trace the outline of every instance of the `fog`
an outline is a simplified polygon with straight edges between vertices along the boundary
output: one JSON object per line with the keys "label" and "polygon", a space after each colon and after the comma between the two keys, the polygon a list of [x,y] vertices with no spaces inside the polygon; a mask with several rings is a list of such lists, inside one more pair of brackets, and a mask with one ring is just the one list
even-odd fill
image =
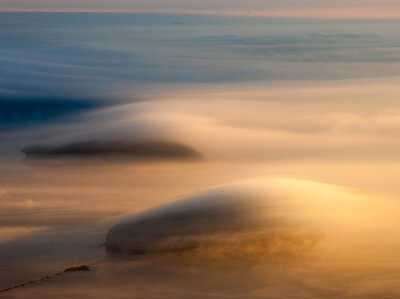
{"label": "fog", "polygon": [[[378,212],[373,216],[370,210],[376,203],[353,192],[347,192],[336,186],[298,179],[276,178],[255,179],[212,189],[185,200],[125,218],[122,222],[111,229],[106,238],[106,248],[113,255],[144,255],[187,252],[196,254],[205,251],[212,255],[220,254],[221,259],[238,255],[245,259],[270,258],[275,255],[304,256],[314,256],[320,250],[326,251],[329,244],[335,247],[351,236],[359,234],[356,243],[359,247],[365,240],[362,231],[368,230],[370,234],[366,239],[371,238],[374,233],[378,233],[376,225],[385,217],[386,221],[395,219],[395,214],[388,212],[384,216]],[[353,242],[347,240],[347,249],[341,254],[352,254],[348,251]],[[383,200],[380,204],[387,204]]]}
{"label": "fog", "polygon": [[[400,115],[398,77],[397,20],[331,20],[250,18],[212,16],[160,14],[21,14],[1,13],[0,88],[0,288],[18,287],[0,294],[10,298],[69,298],[73,297],[106,298],[205,298],[237,297],[242,298],[377,298],[398,297],[399,245],[399,151]],[[90,271],[58,274],[66,268],[88,264]]]}
{"label": "fog", "polygon": [[[91,272],[71,273],[10,291],[10,296],[30,297],[83,295],[107,298],[117,286],[119,297],[146,294],[158,298],[168,294],[175,297],[260,296],[292,297],[300,293],[307,297],[336,296],[397,296],[398,212],[398,124],[396,97],[398,90],[395,79],[324,82],[316,86],[305,83],[265,86],[246,84],[230,87],[225,84],[209,86],[208,90],[196,85],[182,86],[179,93],[169,89],[147,92],[153,99],[83,112],[74,116],[74,121],[41,124],[35,127],[4,132],[1,177],[1,255],[5,261],[1,275],[3,288],[52,275],[72,266],[90,264]],[[46,145],[84,144],[93,140],[105,140],[107,144],[165,140],[186,145],[205,158],[202,162],[170,159],[156,160],[128,160],[115,157],[71,160],[57,155],[50,159],[26,159],[20,150],[33,144]],[[121,223],[129,223],[115,236],[112,228]],[[372,278],[375,284],[366,286]]]}

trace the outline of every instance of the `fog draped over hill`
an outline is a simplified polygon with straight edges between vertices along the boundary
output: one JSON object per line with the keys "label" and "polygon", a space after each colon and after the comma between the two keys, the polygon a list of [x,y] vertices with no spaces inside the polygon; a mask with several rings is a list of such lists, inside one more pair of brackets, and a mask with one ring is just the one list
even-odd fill
{"label": "fog draped over hill", "polygon": [[[399,219],[400,134],[399,41],[398,20],[394,18],[351,18],[275,17],[220,15],[203,15],[197,14],[85,13],[0,13],[0,261],[0,289],[31,282],[6,294],[23,298],[64,297],[129,298],[136,294],[157,298],[251,297],[360,298],[399,297]],[[51,276],[67,268],[88,264],[90,271]],[[330,1],[309,1],[322,10]],[[20,6],[23,1],[3,1],[0,5]],[[253,1],[255,6],[272,5],[269,1]],[[281,8],[291,7],[296,1],[283,1]],[[348,1],[336,1],[337,7],[349,7]],[[375,9],[377,1],[367,1],[366,8]],[[199,1],[187,2],[200,9]],[[233,1],[239,10],[244,2]]]}

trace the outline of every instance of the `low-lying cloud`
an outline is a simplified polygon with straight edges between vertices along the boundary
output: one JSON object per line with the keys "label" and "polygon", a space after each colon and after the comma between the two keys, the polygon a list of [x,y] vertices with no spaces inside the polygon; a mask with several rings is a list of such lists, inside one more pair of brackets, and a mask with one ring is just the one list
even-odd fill
{"label": "low-lying cloud", "polygon": [[[256,179],[245,182],[220,187],[203,192],[187,199],[139,213],[126,218],[110,230],[106,238],[106,248],[110,254],[137,255],[175,253],[190,251],[204,255],[225,257],[236,255],[249,258],[265,257],[270,255],[285,256],[309,255],[316,254],[319,242],[326,237],[331,226],[335,226],[337,231],[341,231],[347,220],[336,216],[343,207],[352,211],[354,198],[333,186],[309,181],[289,179]],[[330,207],[330,211],[323,211],[326,207]],[[319,194],[316,199],[312,192]],[[348,198],[347,207],[343,206]]]}

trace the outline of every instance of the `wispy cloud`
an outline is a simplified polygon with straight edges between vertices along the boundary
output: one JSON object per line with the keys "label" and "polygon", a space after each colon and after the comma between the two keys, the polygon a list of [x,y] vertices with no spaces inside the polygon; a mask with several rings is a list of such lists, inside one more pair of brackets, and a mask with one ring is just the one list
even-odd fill
{"label": "wispy cloud", "polygon": [[[256,18],[255,19],[208,16],[117,14],[2,14],[0,62],[0,94],[3,99],[14,98],[32,98],[107,99],[109,103],[120,100],[134,88],[138,95],[142,89],[155,83],[162,84],[283,81],[304,80],[336,80],[340,79],[385,77],[397,75],[400,61],[397,33],[388,30],[395,25],[395,21],[284,20]],[[336,28],[335,33],[331,31],[332,25]]]}

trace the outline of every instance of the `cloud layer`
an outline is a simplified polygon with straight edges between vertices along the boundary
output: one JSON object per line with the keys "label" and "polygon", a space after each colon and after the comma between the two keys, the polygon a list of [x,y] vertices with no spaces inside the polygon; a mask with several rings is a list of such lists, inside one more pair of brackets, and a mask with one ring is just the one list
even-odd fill
{"label": "cloud layer", "polygon": [[253,19],[226,17],[143,14],[13,14],[4,13],[1,19],[1,41],[3,45],[0,51],[0,94],[3,99],[19,99],[35,101],[41,99],[56,101],[58,99],[95,99],[106,100],[112,104],[125,98],[135,90],[134,99],[141,100],[142,91],[152,89],[153,84],[212,83],[243,82],[267,82],[305,80],[328,80],[398,76],[399,51],[398,34],[390,29],[396,26],[396,21],[344,21]]}

